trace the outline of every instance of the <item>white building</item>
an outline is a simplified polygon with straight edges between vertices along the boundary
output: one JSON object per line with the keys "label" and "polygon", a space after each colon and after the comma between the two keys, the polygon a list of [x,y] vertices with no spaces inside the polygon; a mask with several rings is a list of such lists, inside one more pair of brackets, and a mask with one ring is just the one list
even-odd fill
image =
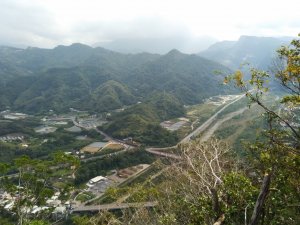
{"label": "white building", "polygon": [[92,185],[99,182],[99,181],[103,181],[108,179],[107,178],[102,176],[96,176],[98,177],[93,177],[95,178],[90,179],[89,183],[86,185],[90,186],[94,186]]}

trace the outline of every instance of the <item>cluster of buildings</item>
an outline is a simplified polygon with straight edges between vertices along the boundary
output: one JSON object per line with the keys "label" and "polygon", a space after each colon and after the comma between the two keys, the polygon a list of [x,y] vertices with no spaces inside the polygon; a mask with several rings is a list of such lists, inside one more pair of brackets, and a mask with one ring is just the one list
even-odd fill
{"label": "cluster of buildings", "polygon": [[115,185],[115,183],[108,177],[98,176],[88,180],[90,181],[86,183],[87,187],[85,190],[91,193],[97,197],[99,197],[104,194],[106,190],[110,187]]}
{"label": "cluster of buildings", "polygon": [[[56,192],[51,198],[46,201],[46,205],[43,206],[39,206],[35,205],[31,207],[24,207],[25,212],[34,216],[35,215],[44,211],[51,210],[54,217],[61,216],[65,214],[66,214],[67,210],[71,210],[72,208],[71,203],[68,201],[64,203],[62,203],[62,201],[58,199],[60,195],[60,192]],[[0,207],[3,207],[3,209],[9,212],[12,212],[13,208],[14,208],[17,197],[13,197],[8,193],[2,190],[0,190]]]}
{"label": "cluster of buildings", "polygon": [[8,134],[4,136],[2,136],[0,137],[0,141],[4,142],[19,141],[23,141],[25,137],[23,134]]}
{"label": "cluster of buildings", "polygon": [[112,170],[113,174],[110,175],[106,177],[100,176],[95,177],[89,180],[87,184],[88,188],[85,190],[91,192],[97,195],[99,195],[99,193],[104,193],[107,188],[113,186],[117,185],[142,172],[150,166],[149,164],[140,164],[138,165],[126,168],[119,170]]}
{"label": "cluster of buildings", "polygon": [[90,187],[94,186],[95,184],[101,181],[106,181],[107,179],[107,178],[102,176],[98,176],[96,177],[95,177],[91,179],[90,180],[87,185]]}
{"label": "cluster of buildings", "polygon": [[11,112],[8,110],[4,111],[3,110],[0,114],[5,119],[13,120],[17,120],[24,119],[28,117],[28,115],[23,113],[17,113],[17,112],[15,113]]}

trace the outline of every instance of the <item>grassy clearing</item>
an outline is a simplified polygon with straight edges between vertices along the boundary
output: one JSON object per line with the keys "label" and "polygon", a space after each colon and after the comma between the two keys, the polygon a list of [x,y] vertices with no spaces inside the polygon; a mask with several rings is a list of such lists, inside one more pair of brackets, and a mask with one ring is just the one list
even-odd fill
{"label": "grassy clearing", "polygon": [[190,106],[187,109],[187,116],[192,122],[198,119],[200,123],[212,116],[213,114],[218,108],[220,107],[210,103],[204,103],[202,104],[201,104]]}
{"label": "grassy clearing", "polygon": [[94,198],[95,197],[97,196],[90,192],[82,192],[84,193],[80,193],[76,198],[76,200],[81,202],[85,202],[89,200]]}
{"label": "grassy clearing", "polygon": [[124,146],[120,144],[116,143],[112,143],[110,144],[109,144],[102,149],[102,151],[107,149],[116,150],[120,150],[124,149]]}
{"label": "grassy clearing", "polygon": [[66,183],[62,181],[58,181],[58,182],[53,183],[53,187],[58,188],[56,189],[61,189],[61,190],[65,188],[67,185]]}

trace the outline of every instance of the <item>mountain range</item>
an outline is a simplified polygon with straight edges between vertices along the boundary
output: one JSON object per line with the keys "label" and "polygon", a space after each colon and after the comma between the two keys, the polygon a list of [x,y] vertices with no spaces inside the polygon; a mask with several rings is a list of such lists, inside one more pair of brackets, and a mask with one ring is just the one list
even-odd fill
{"label": "mountain range", "polygon": [[207,49],[211,45],[217,41],[217,40],[209,36],[205,36],[194,38],[186,36],[173,36],[175,37],[155,38],[127,38],[119,39],[108,41],[104,41],[96,43],[92,46],[97,47],[102,47],[110,50],[128,54],[129,53],[139,53],[144,52],[161,54],[165,54],[171,50],[169,49],[177,49],[182,52],[187,53],[193,53],[201,51]]}
{"label": "mountain range", "polygon": [[228,68],[217,63],[195,55],[189,55],[173,50],[164,55],[144,53],[136,54],[124,54],[115,52],[99,47],[94,48],[77,43],[70,46],[58,46],[53,49],[47,49],[33,48],[21,49],[6,47],[0,47],[0,110],[9,107],[13,109],[31,113],[38,113],[47,111],[51,109],[60,112],[67,111],[70,107],[82,110],[87,110],[95,112],[103,112],[144,101],[154,93],[166,93],[171,95],[179,101],[182,105],[198,103],[209,96],[228,93],[228,88],[221,85],[223,78],[214,74],[215,70],[230,72]]}
{"label": "mountain range", "polygon": [[33,114],[45,113],[52,109],[57,113],[65,112],[72,108],[98,113],[107,112],[125,107],[124,111],[115,112],[108,118],[109,122],[101,127],[107,133],[118,138],[133,137],[136,141],[153,146],[168,146],[177,143],[178,137],[176,133],[171,133],[159,126],[160,121],[183,116],[185,112],[184,106],[202,102],[205,98],[215,95],[233,93],[230,87],[222,85],[224,78],[220,75],[216,75],[215,71],[220,71],[224,74],[228,74],[239,67],[241,63],[248,62],[257,67],[264,69],[270,65],[275,54],[275,50],[289,39],[266,38],[243,36],[237,41],[226,41],[215,44],[199,54],[184,54],[174,49],[163,55],[147,53],[129,54],[119,53],[99,47],[92,47],[77,43],[67,46],[58,46],[53,49],[28,48],[23,49],[0,46],[0,110],[10,109]]}
{"label": "mountain range", "polygon": [[241,65],[247,63],[251,66],[259,69],[268,70],[272,65],[272,61],[277,57],[276,50],[283,45],[286,45],[294,38],[290,37],[283,37],[281,38],[271,37],[242,36],[236,41],[226,41],[218,42],[212,45],[207,49],[197,54],[206,58],[220,63],[234,70],[239,69]]}

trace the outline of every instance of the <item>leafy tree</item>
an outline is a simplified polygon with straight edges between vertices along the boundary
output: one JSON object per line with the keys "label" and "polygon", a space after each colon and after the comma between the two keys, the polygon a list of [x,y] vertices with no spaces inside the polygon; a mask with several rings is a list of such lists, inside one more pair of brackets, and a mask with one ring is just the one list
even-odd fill
{"label": "leafy tree", "polygon": [[230,153],[229,147],[223,142],[213,139],[205,143],[201,143],[198,139],[189,144],[182,147],[182,160],[178,163],[174,162],[167,171],[167,182],[163,182],[158,189],[161,192],[158,206],[161,211],[159,218],[163,220],[169,220],[170,215],[173,219],[172,224],[220,224],[226,221],[229,224],[242,224],[244,221],[244,212],[245,208],[253,208],[255,198],[254,197],[257,192],[257,188],[252,185],[251,181],[241,169],[237,170],[239,167]]}
{"label": "leafy tree", "polygon": [[[259,222],[269,224],[283,224],[286,220],[290,224],[299,224],[299,218],[296,214],[300,212],[297,205],[300,201],[299,188],[299,179],[300,169],[299,165],[300,157],[300,134],[299,125],[295,119],[299,118],[300,94],[300,40],[296,39],[292,41],[290,46],[283,47],[278,50],[279,58],[271,74],[267,72],[251,69],[251,79],[246,81],[242,72],[238,71],[225,79],[225,83],[233,80],[236,86],[246,94],[250,101],[250,104],[257,104],[263,108],[265,112],[265,116],[268,126],[264,133],[268,140],[261,142],[254,143],[249,147],[255,154],[257,158],[252,159],[253,165],[260,177],[263,176],[260,189],[249,225],[259,224]],[[281,85],[282,96],[278,107],[270,107],[264,102],[263,98],[269,91],[269,87],[268,82],[274,75]]]}
{"label": "leafy tree", "polygon": [[[46,160],[31,159],[27,156],[23,156],[14,160],[14,164],[10,166],[6,164],[0,164],[0,170],[1,174],[6,174],[7,171],[14,168],[17,172],[14,177],[8,178],[7,176],[1,177],[1,187],[10,194],[14,202],[12,210],[16,215],[19,224],[47,224],[42,221],[37,220],[32,222],[30,212],[34,206],[41,206],[45,205],[46,200],[53,195],[54,191],[52,187],[51,180],[53,177],[54,170],[62,166],[66,166],[70,167],[75,171],[79,165],[78,159],[63,153],[55,153],[53,156],[53,160],[45,161]],[[47,218],[51,209],[41,213],[37,217]]]}
{"label": "leafy tree", "polygon": [[91,217],[83,216],[82,217],[78,216],[73,217],[73,219],[72,220],[75,225],[95,225],[93,224],[102,225],[119,225],[123,224],[111,213],[106,211],[101,211],[100,213],[95,216]]}
{"label": "leafy tree", "polygon": [[[300,95],[300,40],[293,40],[290,47],[283,47],[278,51],[281,62],[273,74],[251,68],[251,79],[246,81],[242,72],[238,71],[225,79],[225,84],[232,80],[238,88],[243,91],[250,100],[249,105],[258,104],[265,112],[263,118],[267,126],[261,135],[265,137],[253,142],[247,146],[249,153],[246,159],[240,163],[237,158],[232,156],[224,143],[211,139],[207,144],[196,141],[182,147],[181,162],[174,162],[167,171],[167,179],[156,188],[160,191],[157,209],[153,212],[140,213],[139,210],[131,216],[131,220],[127,220],[124,216],[122,221],[142,221],[146,224],[213,224],[217,225],[224,224],[299,224],[300,182],[299,178],[300,172],[299,129],[297,121],[299,117]],[[264,100],[264,96],[269,92],[268,80],[275,76],[282,86],[282,93],[280,102],[276,105],[267,104]],[[151,220],[148,219],[150,214]]]}

